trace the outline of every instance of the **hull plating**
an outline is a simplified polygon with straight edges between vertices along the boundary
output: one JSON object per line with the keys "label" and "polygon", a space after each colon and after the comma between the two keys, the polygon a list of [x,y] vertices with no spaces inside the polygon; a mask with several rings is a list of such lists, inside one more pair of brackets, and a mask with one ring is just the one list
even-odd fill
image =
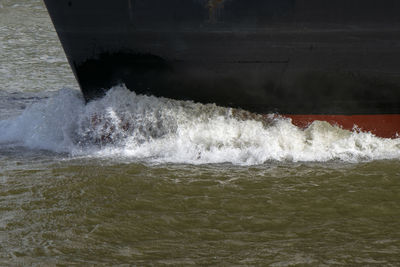
{"label": "hull plating", "polygon": [[[336,1],[264,0],[245,1],[241,0],[133,0],[113,2],[102,0],[45,0],[46,4],[75,75],[87,100],[100,96],[113,85],[124,82],[129,88],[139,93],[234,107],[260,113],[324,115],[346,115],[351,124],[357,123],[355,115],[373,115],[400,114],[400,2],[391,0],[340,0]],[[377,135],[388,136],[400,131],[399,116],[394,116],[394,123],[385,124],[383,120],[375,120],[364,130],[372,130],[376,122],[389,131],[376,131]],[[344,125],[343,120],[338,120],[337,124]]]}

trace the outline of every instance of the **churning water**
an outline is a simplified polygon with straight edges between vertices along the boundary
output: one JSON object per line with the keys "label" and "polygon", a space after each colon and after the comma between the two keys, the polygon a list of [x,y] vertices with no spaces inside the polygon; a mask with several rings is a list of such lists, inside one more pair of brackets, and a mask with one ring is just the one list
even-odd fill
{"label": "churning water", "polygon": [[359,162],[384,159],[400,159],[400,139],[385,139],[376,137],[369,133],[347,131],[323,122],[315,122],[304,130],[293,125],[290,120],[273,115],[265,116],[258,116],[241,111],[209,105],[138,95],[121,86],[110,90],[104,98],[85,104],[79,91],[68,89],[62,89],[49,99],[39,101],[26,108],[20,116],[1,121],[0,143],[26,147],[32,149],[43,149],[55,152],[67,153],[72,156],[106,157],[111,158],[119,157],[127,159],[161,163],[188,163],[192,164],[227,163],[242,165],[254,165],[272,161],[297,162],[302,161],[323,162],[337,160],[348,162]]}
{"label": "churning water", "polygon": [[304,265],[325,265],[396,266],[400,260],[400,139],[383,139],[368,133],[346,131],[322,122],[315,122],[306,129],[301,129],[275,114],[260,116],[233,109],[135,94],[121,85],[111,89],[104,98],[85,104],[74,79],[42,2],[37,0],[0,0],[0,265],[181,265],[262,265],[281,266]]}

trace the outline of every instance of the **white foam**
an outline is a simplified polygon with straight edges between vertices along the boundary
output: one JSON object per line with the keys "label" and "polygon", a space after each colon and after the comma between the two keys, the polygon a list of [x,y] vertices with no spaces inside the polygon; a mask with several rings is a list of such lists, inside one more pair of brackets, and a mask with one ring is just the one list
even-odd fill
{"label": "white foam", "polygon": [[37,149],[45,149],[57,152],[65,152],[73,156],[108,157],[159,162],[190,163],[195,164],[228,162],[243,165],[261,164],[267,161],[323,161],[338,160],[354,162],[382,159],[400,159],[400,139],[383,139],[368,133],[346,131],[323,122],[315,122],[305,130],[296,127],[287,119],[270,116],[264,120],[256,116],[246,119],[234,110],[213,105],[205,105],[184,101],[177,101],[161,98],[137,95],[120,85],[110,90],[104,98],[85,104],[78,90],[64,89],[50,99],[35,104],[26,109],[20,116],[0,122],[0,143],[17,145]]}
{"label": "white foam", "polygon": [[30,106],[18,117],[0,121],[0,143],[4,144],[9,143],[13,143],[16,145],[36,149],[45,149],[58,152],[68,152],[74,145],[75,141],[70,138],[74,138],[74,132],[77,127],[77,123],[78,118],[84,111],[84,102],[80,95],[80,91],[68,89],[62,89],[55,96],[49,99],[41,101]]}

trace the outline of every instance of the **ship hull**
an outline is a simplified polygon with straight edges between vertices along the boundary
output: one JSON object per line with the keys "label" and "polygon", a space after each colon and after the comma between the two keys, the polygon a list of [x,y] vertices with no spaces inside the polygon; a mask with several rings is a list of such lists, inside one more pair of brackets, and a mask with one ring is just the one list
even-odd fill
{"label": "ship hull", "polygon": [[317,118],[352,129],[354,125],[383,137],[395,137],[400,128],[400,24],[398,16],[400,12],[400,4],[391,0],[339,0],[334,3],[330,1],[270,0],[224,0],[127,0],[116,3],[104,0],[45,0],[46,4],[71,66],[87,100],[102,96],[106,90],[121,82],[137,93],[239,108],[258,113],[277,113],[290,117],[298,126],[305,126]]}

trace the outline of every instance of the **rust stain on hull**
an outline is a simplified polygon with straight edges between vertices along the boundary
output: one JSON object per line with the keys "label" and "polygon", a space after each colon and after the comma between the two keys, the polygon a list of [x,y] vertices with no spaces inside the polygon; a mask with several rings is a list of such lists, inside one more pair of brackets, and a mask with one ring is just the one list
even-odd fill
{"label": "rust stain on hull", "polygon": [[283,117],[291,118],[293,124],[301,128],[305,128],[309,126],[313,121],[325,121],[333,125],[338,125],[346,130],[353,130],[355,126],[361,131],[366,132],[370,132],[375,135],[379,137],[388,138],[398,138],[400,131],[400,114],[379,114],[375,115],[283,115]]}
{"label": "rust stain on hull", "polygon": [[223,9],[225,0],[209,0],[207,4],[207,5],[209,12],[209,22],[216,22],[220,16],[219,11]]}

